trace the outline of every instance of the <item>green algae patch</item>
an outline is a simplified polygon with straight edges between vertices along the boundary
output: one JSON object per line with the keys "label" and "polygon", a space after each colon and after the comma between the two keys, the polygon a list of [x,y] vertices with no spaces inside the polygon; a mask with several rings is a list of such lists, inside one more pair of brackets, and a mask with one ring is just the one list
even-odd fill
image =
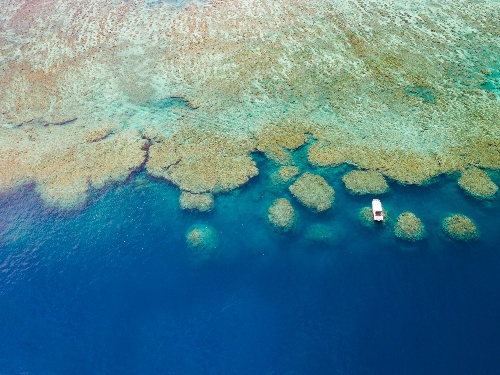
{"label": "green algae patch", "polygon": [[297,179],[294,184],[289,187],[289,189],[292,194],[297,200],[310,209],[317,212],[322,212],[327,210],[332,206],[334,199],[334,189],[327,183],[325,179],[321,176],[306,172]]}
{"label": "green algae patch", "polygon": [[217,232],[211,225],[196,224],[189,228],[186,234],[186,241],[191,253],[193,260],[198,261],[206,261],[214,257],[218,253],[219,241],[219,237]]}
{"label": "green algae patch", "polygon": [[214,206],[214,199],[213,195],[209,193],[195,194],[188,192],[183,191],[180,196],[179,202],[181,209],[186,210],[196,210],[202,212],[208,212],[213,210]]}
{"label": "green algae patch", "polygon": [[415,241],[423,239],[425,236],[425,229],[423,224],[419,218],[414,214],[410,212],[405,212],[398,216],[394,231],[395,236],[402,239],[410,241]]}
{"label": "green algae patch", "polygon": [[460,214],[455,214],[447,217],[443,220],[442,224],[442,228],[445,233],[451,238],[457,240],[467,241],[479,238],[479,236],[477,228],[475,224],[471,219],[464,215]]}
{"label": "green algae patch", "polygon": [[476,198],[481,199],[493,199],[498,190],[498,186],[490,179],[486,172],[475,167],[471,167],[464,171],[458,181],[458,185],[468,194]]}
{"label": "green algae patch", "polygon": [[281,198],[274,201],[268,210],[268,219],[271,224],[276,228],[286,232],[292,229],[296,219],[296,215],[292,206],[290,202],[285,198]]}
{"label": "green algae patch", "polygon": [[372,194],[381,194],[385,193],[390,189],[383,175],[378,172],[374,171],[365,170],[353,170],[342,177],[342,180],[345,186],[350,193],[359,195]]}

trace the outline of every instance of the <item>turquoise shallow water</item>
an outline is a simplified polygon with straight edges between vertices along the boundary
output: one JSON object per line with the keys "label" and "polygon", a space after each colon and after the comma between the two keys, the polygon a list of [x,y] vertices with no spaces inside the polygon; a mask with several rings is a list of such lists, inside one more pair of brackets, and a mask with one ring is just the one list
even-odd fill
{"label": "turquoise shallow water", "polygon": [[[80,211],[63,214],[46,209],[31,187],[0,199],[0,374],[381,374],[385,373],[410,374],[492,374],[500,363],[500,300],[498,296],[500,273],[498,199],[485,203],[463,195],[452,175],[424,188],[402,187],[391,182],[391,192],[381,199],[392,217],[407,209],[416,213],[427,226],[428,238],[414,245],[395,239],[390,228],[365,228],[357,222],[358,209],[369,204],[371,197],[354,197],[346,193],[340,178],[346,169],[318,169],[337,191],[335,207],[322,215],[310,213],[291,200],[300,215],[296,230],[286,235],[275,232],[267,222],[267,207],[274,198],[289,195],[268,185],[266,175],[274,170],[258,159],[261,174],[242,189],[216,197],[216,211],[206,214],[183,212],[178,208],[178,191],[173,187],[139,174],[125,184],[95,193],[90,203]],[[183,235],[195,223],[210,223],[221,235],[217,256],[202,263],[191,256]],[[480,240],[466,245],[448,240],[439,231],[439,222],[450,212],[462,212],[475,220],[481,232]],[[325,244],[312,243],[304,237],[307,224],[320,222],[333,228],[332,240]]]}

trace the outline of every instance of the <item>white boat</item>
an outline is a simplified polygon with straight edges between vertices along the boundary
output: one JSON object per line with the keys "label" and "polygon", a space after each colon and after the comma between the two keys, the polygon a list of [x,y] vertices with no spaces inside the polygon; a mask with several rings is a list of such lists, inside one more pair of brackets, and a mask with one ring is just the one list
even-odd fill
{"label": "white boat", "polygon": [[378,199],[373,199],[372,202],[372,208],[373,216],[375,221],[383,221],[384,217],[383,215],[383,211],[381,203],[382,202]]}

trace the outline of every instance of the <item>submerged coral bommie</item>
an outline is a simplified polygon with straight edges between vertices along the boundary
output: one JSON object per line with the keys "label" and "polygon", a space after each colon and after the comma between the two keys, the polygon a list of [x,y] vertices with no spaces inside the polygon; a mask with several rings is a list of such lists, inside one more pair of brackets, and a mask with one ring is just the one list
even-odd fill
{"label": "submerged coral bommie", "polygon": [[498,186],[490,179],[486,172],[479,169],[480,168],[472,167],[464,171],[458,181],[459,186],[467,193],[472,196],[481,199],[493,199],[498,190]]}
{"label": "submerged coral bommie", "polygon": [[189,248],[191,249],[194,259],[198,261],[203,261],[208,260],[217,254],[219,243],[219,237],[217,231],[210,225],[197,224],[189,228],[186,234],[186,241]]}
{"label": "submerged coral bommie", "polygon": [[460,214],[455,214],[447,217],[443,220],[442,225],[442,229],[447,235],[453,239],[466,241],[478,238],[478,233],[477,228],[475,224],[471,219],[464,215]]}
{"label": "submerged coral bommie", "polygon": [[323,177],[307,172],[306,172],[297,179],[294,184],[289,187],[289,189],[293,196],[299,200],[302,204],[311,209],[318,212],[326,211],[332,206],[334,199],[334,190],[326,181]]}
{"label": "submerged coral bommie", "polygon": [[383,215],[384,219],[382,222],[376,221],[374,219],[372,208],[373,207],[365,207],[361,208],[358,214],[358,218],[360,223],[364,226],[370,228],[375,228],[376,225],[381,225],[385,227],[391,222],[390,218],[387,211],[383,208]]}
{"label": "submerged coral bommie", "polygon": [[305,234],[305,238],[315,243],[327,245],[333,244],[337,238],[336,234],[333,229],[331,225],[324,224],[318,223],[309,225],[306,229]]}
{"label": "submerged coral bommie", "polygon": [[197,210],[201,212],[207,212],[211,211],[214,207],[214,199],[212,194],[207,193],[199,194],[195,194],[188,192],[183,191],[181,194],[179,199],[180,207],[185,210]]}
{"label": "submerged coral bommie", "polygon": [[281,167],[278,171],[278,174],[282,182],[288,182],[299,174],[299,170],[297,167],[293,166],[283,166],[285,167]]}
{"label": "submerged coral bommie", "polygon": [[368,227],[372,228],[375,226],[375,222],[373,216],[372,208],[370,207],[364,207],[359,211],[358,218],[359,220],[362,225]]}
{"label": "submerged coral bommie", "polygon": [[353,194],[357,194],[361,195],[366,194],[382,194],[388,191],[389,187],[386,181],[383,176],[379,173],[375,171],[361,170],[353,170],[347,174],[342,177],[342,181],[343,181],[348,191]]}
{"label": "submerged coral bommie", "polygon": [[271,224],[275,227],[284,231],[289,231],[293,226],[295,222],[296,218],[295,212],[290,202],[285,198],[281,198],[276,200],[275,200],[269,208],[268,213],[268,219]]}
{"label": "submerged coral bommie", "polygon": [[410,212],[405,212],[398,216],[396,225],[394,231],[396,237],[411,241],[415,241],[424,238],[425,234],[425,229],[420,219]]}
{"label": "submerged coral bommie", "polygon": [[273,187],[278,188],[282,188],[291,183],[299,173],[299,169],[294,166],[283,166],[269,176]]}

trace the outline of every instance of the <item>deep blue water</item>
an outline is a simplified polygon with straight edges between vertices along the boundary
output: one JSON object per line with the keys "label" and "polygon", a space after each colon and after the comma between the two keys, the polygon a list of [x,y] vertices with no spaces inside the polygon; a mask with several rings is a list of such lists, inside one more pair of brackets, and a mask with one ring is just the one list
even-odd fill
{"label": "deep blue water", "polygon": [[[216,210],[206,215],[179,211],[177,189],[139,175],[127,183],[96,194],[82,211],[63,214],[45,208],[31,187],[0,199],[0,374],[439,374],[496,374],[500,363],[500,294],[499,199],[487,203],[465,196],[456,186],[456,178],[443,178],[427,188],[401,187],[391,182],[391,192],[381,199],[393,217],[406,210],[412,210],[426,223],[429,238],[415,245],[396,240],[389,228],[366,229],[356,221],[359,208],[369,205],[372,197],[352,197],[344,191],[340,177],[345,170],[319,170],[336,189],[336,207],[323,215],[309,213],[292,201],[300,216],[296,232],[284,235],[271,230],[265,214],[272,199],[287,194],[267,186],[265,172],[238,191],[216,197]],[[183,238],[188,227],[199,222],[212,224],[220,234],[220,254],[206,263],[194,262]],[[481,232],[481,239],[468,245],[447,240],[439,231],[439,222],[450,212],[465,213],[475,220]],[[329,224],[335,231],[333,243],[318,246],[304,238],[305,225],[312,222]]]}

